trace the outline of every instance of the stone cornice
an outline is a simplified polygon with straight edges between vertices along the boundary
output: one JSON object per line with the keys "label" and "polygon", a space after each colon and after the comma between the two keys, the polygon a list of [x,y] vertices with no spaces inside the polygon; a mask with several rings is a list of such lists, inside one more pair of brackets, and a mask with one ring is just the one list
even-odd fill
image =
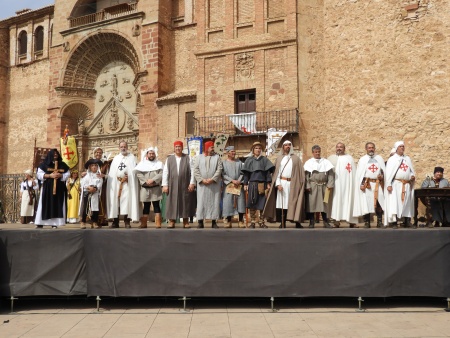
{"label": "stone cornice", "polygon": [[296,45],[297,41],[296,38],[289,38],[285,39],[277,40],[262,41],[258,41],[254,43],[246,44],[238,44],[232,45],[228,47],[222,48],[218,47],[218,44],[203,44],[197,50],[194,54],[198,57],[206,57],[217,56],[236,52],[251,51],[274,48],[284,47],[294,45]]}
{"label": "stone cornice", "polygon": [[172,93],[156,99],[156,104],[160,106],[174,103],[189,102],[195,102],[197,97],[197,92],[195,91],[188,91],[184,92],[180,92]]}
{"label": "stone cornice", "polygon": [[78,88],[68,87],[56,87],[55,89],[59,97],[60,96],[81,97],[86,97],[91,98],[95,97],[97,93],[95,89]]}

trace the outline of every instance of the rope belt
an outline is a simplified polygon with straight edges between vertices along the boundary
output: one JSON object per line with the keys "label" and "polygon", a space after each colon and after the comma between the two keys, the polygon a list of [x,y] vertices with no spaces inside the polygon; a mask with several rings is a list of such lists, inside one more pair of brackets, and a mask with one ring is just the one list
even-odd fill
{"label": "rope belt", "polygon": [[291,181],[291,178],[283,177],[279,178],[282,180],[285,180],[289,182]]}
{"label": "rope belt", "polygon": [[402,203],[404,202],[406,193],[406,184],[412,183],[411,182],[410,180],[396,179],[394,179],[401,182],[402,184],[402,193],[401,197]]}

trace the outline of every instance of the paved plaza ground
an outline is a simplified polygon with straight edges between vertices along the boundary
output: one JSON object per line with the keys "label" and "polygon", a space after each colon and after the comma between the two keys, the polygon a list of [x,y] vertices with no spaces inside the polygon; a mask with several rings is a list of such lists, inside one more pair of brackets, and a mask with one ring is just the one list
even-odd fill
{"label": "paved plaza ground", "polygon": [[342,298],[275,299],[275,307],[278,311],[272,312],[269,299],[190,299],[187,304],[188,312],[182,312],[182,302],[174,298],[162,299],[155,298],[135,299],[103,299],[100,303],[100,311],[97,311],[95,298],[83,299],[79,298],[55,299],[34,298],[15,300],[15,313],[10,313],[9,300],[3,298],[0,319],[0,337],[84,337],[221,337],[418,337],[450,337],[450,314],[442,310],[446,305],[445,299],[401,298],[379,299],[365,299],[366,312],[356,312],[358,305],[356,299]]}

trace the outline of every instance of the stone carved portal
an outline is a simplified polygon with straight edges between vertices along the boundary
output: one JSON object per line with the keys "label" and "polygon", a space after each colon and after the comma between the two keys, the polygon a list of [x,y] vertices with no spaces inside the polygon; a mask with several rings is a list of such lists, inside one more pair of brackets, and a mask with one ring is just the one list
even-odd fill
{"label": "stone carved portal", "polygon": [[83,126],[73,127],[81,132],[78,137],[78,146],[82,152],[80,158],[87,159],[91,157],[93,148],[99,146],[103,148],[104,152],[109,152],[113,155],[117,154],[119,141],[123,139],[129,143],[129,147],[134,154],[138,153],[137,149],[139,129],[138,120],[138,105],[139,97],[138,84],[134,81],[141,70],[141,62],[138,54],[132,43],[128,38],[117,33],[109,32],[99,32],[88,37],[72,49],[62,78],[62,84],[57,90],[59,95],[65,100],[72,99],[82,102],[91,109],[92,115],[83,121]]}
{"label": "stone carved portal", "polygon": [[[103,68],[99,75],[95,84],[96,93],[94,119],[87,129],[87,147],[90,153],[96,147],[102,147],[104,151],[112,154],[112,156],[118,153],[118,143],[123,139],[129,142],[129,148],[137,156],[138,135],[137,98],[136,92],[138,92],[129,79],[134,79],[135,75],[133,69],[124,62],[118,61],[109,64]],[[91,153],[87,157],[93,156]]]}

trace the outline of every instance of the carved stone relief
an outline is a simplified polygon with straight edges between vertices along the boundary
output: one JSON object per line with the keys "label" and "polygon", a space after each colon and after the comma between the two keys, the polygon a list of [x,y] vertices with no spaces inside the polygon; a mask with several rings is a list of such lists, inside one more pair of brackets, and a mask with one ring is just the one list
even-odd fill
{"label": "carved stone relief", "polygon": [[246,52],[246,53],[235,54],[235,66],[236,76],[235,76],[237,81],[250,80],[254,79],[254,72],[255,64],[254,57],[253,53]]}

